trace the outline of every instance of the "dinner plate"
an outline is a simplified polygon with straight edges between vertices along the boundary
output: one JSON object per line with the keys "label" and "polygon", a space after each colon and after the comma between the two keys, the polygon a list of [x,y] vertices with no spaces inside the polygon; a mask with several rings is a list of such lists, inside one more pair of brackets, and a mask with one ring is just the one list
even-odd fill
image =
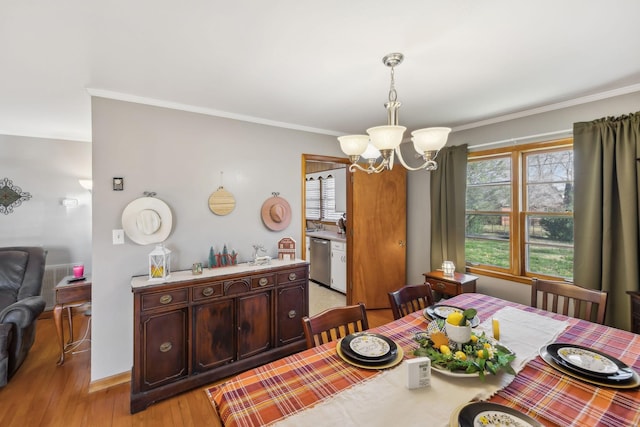
{"label": "dinner plate", "polygon": [[583,374],[576,370],[570,368],[570,365],[563,365],[556,362],[549,352],[546,345],[540,348],[539,353],[541,357],[548,365],[564,374],[585,382],[595,385],[619,389],[631,389],[640,386],[640,376],[635,370],[631,369],[632,373],[631,378],[624,380],[616,380],[614,375],[606,378]]}
{"label": "dinner plate", "polygon": [[[458,307],[438,304],[436,305],[430,306],[424,309],[423,313],[425,317],[433,319],[437,318],[444,319],[452,312],[456,311],[461,312],[465,310]],[[470,322],[472,327],[477,327],[480,323],[480,318],[476,315]]]}
{"label": "dinner plate", "polygon": [[585,375],[618,381],[631,379],[634,371],[625,364],[617,359],[600,351],[573,344],[559,343],[555,343],[547,345],[547,350],[556,363]]}
{"label": "dinner plate", "polygon": [[364,369],[373,369],[378,370],[385,369],[393,367],[402,362],[404,355],[403,349],[401,347],[397,347],[397,351],[394,359],[390,361],[383,363],[364,363],[354,360],[347,356],[342,352],[341,339],[336,346],[336,350],[338,355],[342,360],[351,365]]}
{"label": "dinner plate", "polygon": [[350,334],[340,341],[340,347],[344,355],[355,361],[366,364],[376,364],[387,363],[394,360],[397,355],[397,344],[392,340],[382,335],[368,332],[362,332],[360,333]]}
{"label": "dinner plate", "polygon": [[474,402],[466,405],[461,408],[458,415],[458,427],[495,426],[511,426],[534,427],[542,427],[543,425],[536,420],[510,407],[490,402]]}

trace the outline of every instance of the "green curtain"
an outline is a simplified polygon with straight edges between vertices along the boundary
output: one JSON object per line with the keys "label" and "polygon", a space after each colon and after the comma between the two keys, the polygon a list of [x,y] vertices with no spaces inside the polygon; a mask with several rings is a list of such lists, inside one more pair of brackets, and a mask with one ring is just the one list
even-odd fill
{"label": "green curtain", "polygon": [[444,260],[449,260],[454,262],[457,272],[465,273],[465,212],[467,161],[468,152],[466,143],[458,146],[446,147],[441,150],[437,157],[438,169],[431,173],[430,185],[431,217],[431,238],[430,261],[432,270],[439,268]]}
{"label": "green curtain", "polygon": [[630,305],[627,290],[640,291],[639,261],[640,257],[639,214],[640,210],[638,158],[640,154],[640,112],[615,118],[608,117],[589,122],[574,123],[574,148],[575,185],[574,192],[574,280],[576,284],[589,288],[608,291],[606,323],[617,328],[630,330]]}

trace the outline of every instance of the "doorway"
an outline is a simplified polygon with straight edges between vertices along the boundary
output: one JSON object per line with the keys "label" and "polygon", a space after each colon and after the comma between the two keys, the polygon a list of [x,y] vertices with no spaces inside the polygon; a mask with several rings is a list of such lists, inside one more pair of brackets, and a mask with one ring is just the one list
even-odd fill
{"label": "doorway", "polygon": [[[311,256],[312,252],[311,245],[312,241],[324,242],[331,252],[327,254],[326,262],[317,265],[316,268],[323,268],[332,277],[327,277],[323,284],[329,294],[336,293],[335,299],[344,300],[343,306],[346,302],[345,295],[333,289],[341,288],[349,292],[346,285],[348,277],[348,264],[346,255],[340,256],[333,241],[324,240],[325,235],[320,236],[317,234],[325,234],[329,236],[340,236],[344,250],[346,248],[345,235],[338,233],[341,215],[347,212],[347,193],[348,159],[336,157],[307,154],[302,154],[302,195],[301,214],[303,219],[301,233],[305,248],[302,252],[302,258],[311,263],[310,268],[311,278],[319,275],[314,273],[313,257],[318,261],[318,253]],[[334,262],[334,249],[338,258],[343,262]],[[316,292],[316,295],[323,295],[327,292]],[[310,286],[317,284],[310,281]]]}

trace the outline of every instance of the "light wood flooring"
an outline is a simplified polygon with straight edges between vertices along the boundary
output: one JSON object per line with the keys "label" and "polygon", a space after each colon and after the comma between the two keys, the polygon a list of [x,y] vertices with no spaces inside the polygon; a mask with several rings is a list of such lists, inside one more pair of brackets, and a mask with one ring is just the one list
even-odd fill
{"label": "light wood flooring", "polygon": [[[0,426],[6,427],[59,426],[70,427],[83,426],[151,426],[155,427],[174,426],[222,426],[202,387],[150,406],[145,410],[133,415],[129,413],[130,386],[128,382],[102,390],[89,393],[90,375],[90,351],[66,356],[65,363],[61,366],[55,365],[60,355],[53,318],[49,317],[38,320],[36,340],[24,364],[4,388],[0,388]],[[392,321],[391,310],[369,310],[368,315],[370,326],[374,327]],[[90,318],[79,313],[73,316],[76,338],[85,332]],[[84,343],[78,350],[90,347]]]}

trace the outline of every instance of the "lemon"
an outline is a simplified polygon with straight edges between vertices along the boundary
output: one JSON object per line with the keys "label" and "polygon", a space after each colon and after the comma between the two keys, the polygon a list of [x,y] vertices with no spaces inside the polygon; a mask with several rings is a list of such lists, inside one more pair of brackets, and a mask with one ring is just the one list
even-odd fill
{"label": "lemon", "polygon": [[454,354],[454,358],[458,360],[462,360],[463,361],[467,359],[467,357],[465,353],[461,351],[456,351]]}
{"label": "lemon", "polygon": [[447,322],[451,324],[456,326],[460,325],[461,321],[464,317],[462,313],[457,311],[455,311],[450,313],[447,317]]}
{"label": "lemon", "polygon": [[451,352],[450,348],[446,345],[441,345],[439,350],[442,354],[447,355],[451,354]]}

